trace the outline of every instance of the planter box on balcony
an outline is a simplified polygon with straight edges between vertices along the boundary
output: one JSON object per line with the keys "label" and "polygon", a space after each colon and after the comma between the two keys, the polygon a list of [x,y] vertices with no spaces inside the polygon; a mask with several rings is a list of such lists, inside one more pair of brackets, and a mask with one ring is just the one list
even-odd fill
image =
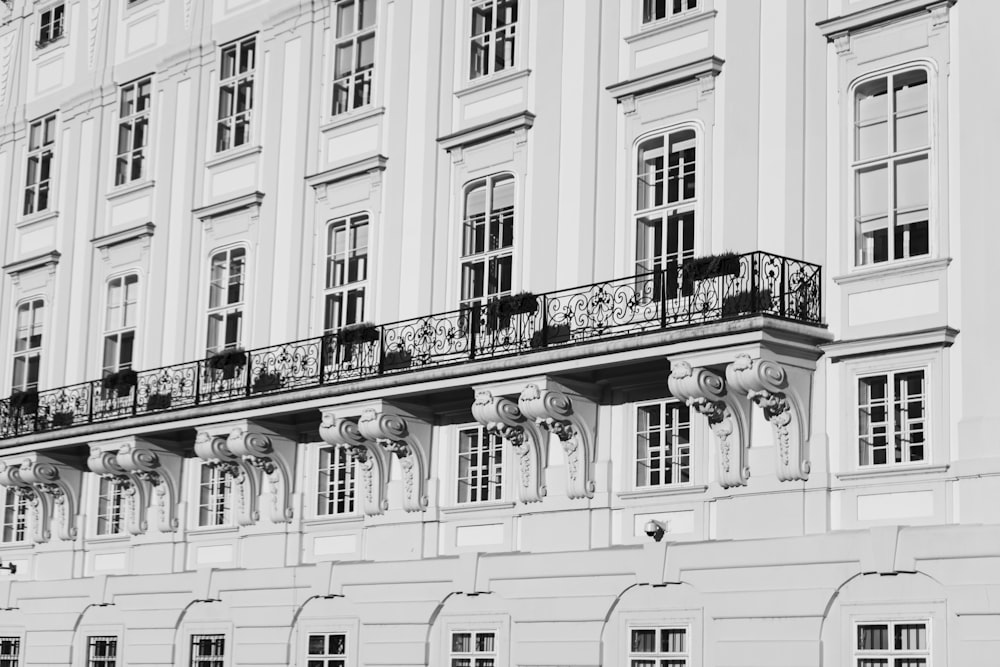
{"label": "planter box on balcony", "polygon": [[487,303],[487,327],[491,329],[504,328],[509,326],[511,318],[516,315],[533,313],[537,311],[538,305],[537,297],[529,292],[523,292],[516,294],[503,296]]}
{"label": "planter box on balcony", "polygon": [[172,403],[172,396],[168,393],[154,393],[149,395],[146,407],[148,411],[158,410],[170,408]]}
{"label": "planter box on balcony", "polygon": [[33,414],[37,411],[39,400],[37,389],[29,389],[27,390],[16,390],[12,392],[9,399],[12,410],[19,411],[23,414]]}
{"label": "planter box on balcony", "polygon": [[137,373],[133,370],[129,369],[125,369],[120,371],[111,373],[105,376],[102,380],[102,387],[108,391],[114,391],[118,397],[124,397],[129,395],[132,389],[137,383]]}
{"label": "planter box on balcony", "polygon": [[378,328],[371,322],[363,322],[344,326],[337,333],[337,340],[340,345],[350,345],[358,343],[374,342],[378,340],[380,336]]}
{"label": "planter box on balcony", "polygon": [[223,379],[233,379],[236,375],[238,369],[245,366],[247,359],[245,351],[239,348],[233,348],[215,353],[207,359],[207,365],[214,370],[221,370]]}
{"label": "planter box on balcony", "polygon": [[563,324],[558,325],[551,325],[547,326],[543,335],[543,331],[537,331],[533,333],[529,343],[531,348],[539,348],[544,346],[564,343],[570,340],[570,330],[569,325]]}
{"label": "planter box on balcony", "polygon": [[52,418],[51,422],[54,427],[72,426],[74,419],[74,412],[60,411],[52,414]]}
{"label": "planter box on balcony", "polygon": [[255,393],[261,393],[281,389],[282,383],[282,375],[277,372],[270,373],[268,372],[262,372],[254,381],[252,391]]}
{"label": "planter box on balcony", "polygon": [[686,261],[682,263],[683,287],[686,291],[690,290],[697,281],[723,276],[735,276],[739,274],[740,268],[740,255],[732,252],[721,253],[721,254],[695,258]]}
{"label": "planter box on balcony", "polygon": [[394,370],[411,367],[412,359],[412,353],[408,350],[402,349],[389,351],[385,356],[382,367],[386,370]]}
{"label": "planter box on balcony", "polygon": [[730,317],[743,314],[749,314],[769,311],[773,304],[772,296],[769,289],[762,289],[755,294],[750,291],[742,291],[724,298],[722,304],[722,317]]}

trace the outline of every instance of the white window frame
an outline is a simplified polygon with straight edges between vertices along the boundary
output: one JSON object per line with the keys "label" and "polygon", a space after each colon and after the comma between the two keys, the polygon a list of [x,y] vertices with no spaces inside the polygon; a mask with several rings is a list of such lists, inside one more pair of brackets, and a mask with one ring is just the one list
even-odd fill
{"label": "white window frame", "polygon": [[[3,510],[2,519],[0,519],[0,544],[22,544],[29,541],[31,527],[30,523],[29,500],[23,492],[11,487],[7,487],[2,498]],[[7,539],[9,533],[12,539]]]}
{"label": "white window frame", "polygon": [[[467,6],[468,27],[463,40],[468,60],[464,78],[472,84],[522,69],[521,43],[525,38],[522,28],[525,8],[525,0],[471,0]],[[495,69],[495,54],[496,40],[502,34],[510,44],[509,51],[505,48],[507,56],[501,69]],[[496,21],[498,8],[509,4],[513,6],[516,17],[513,21],[498,28]],[[474,33],[476,26],[475,14],[486,7],[492,18],[490,28],[480,33]],[[477,58],[476,53],[477,45],[489,54],[483,61],[485,65],[481,68],[476,67]]]}
{"label": "white window frame", "polygon": [[126,498],[123,486],[114,479],[108,477],[98,476],[97,481],[97,508],[95,514],[95,536],[113,536],[125,534],[125,508]]}
{"label": "white window frame", "polygon": [[[208,293],[206,301],[206,337],[205,350],[208,355],[224,350],[243,348],[246,333],[247,313],[247,299],[249,251],[244,245],[236,245],[217,249],[210,253],[208,264]],[[239,277],[239,301],[228,302],[229,287],[235,274],[233,270],[233,253],[238,251],[242,253],[243,262]],[[226,343],[226,335],[230,316],[240,316],[235,341]],[[221,255],[225,256],[222,278],[218,281],[213,281],[213,268],[216,257]],[[213,317],[221,317],[221,328],[215,345],[212,344]],[[218,305],[212,306],[213,283],[221,284],[220,301]]]}
{"label": "white window frame", "polygon": [[[693,486],[695,475],[694,456],[695,420],[691,418],[691,409],[680,400],[671,398],[633,403],[632,414],[633,420],[632,439],[634,444],[632,449],[633,461],[631,480],[632,488],[639,491]],[[645,472],[646,483],[639,484],[639,474],[643,459],[639,458],[639,446],[640,428],[639,413],[642,408],[658,407],[660,411],[660,423],[659,430],[661,437],[661,460],[666,461],[667,457],[664,437],[669,433],[671,440],[669,461],[671,461],[671,478],[685,467],[672,463],[679,458],[674,447],[686,447],[687,469],[688,480],[664,482],[665,470],[660,470],[661,480],[657,485],[650,482],[650,470],[648,465]],[[686,424],[688,440],[686,445],[679,445],[678,422],[673,422],[675,427],[667,431],[664,418],[666,410],[687,409],[688,417]],[[645,460],[652,461],[652,456]]]}
{"label": "white window frame", "polygon": [[[932,620],[924,615],[913,618],[886,618],[862,620],[854,619],[852,625],[853,646],[851,664],[853,666],[859,665],[861,660],[872,660],[885,659],[888,667],[894,667],[896,659],[916,658],[925,659],[925,667],[933,667]],[[894,628],[900,625],[924,625],[926,635],[926,647],[922,650],[909,650],[895,649],[894,642]],[[886,625],[890,649],[883,651],[862,649],[859,645],[859,633],[861,626]]]}
{"label": "white window frame", "polygon": [[301,619],[295,626],[298,637],[295,641],[298,648],[298,655],[302,656],[301,662],[293,663],[304,666],[308,665],[309,653],[309,635],[317,635],[342,634],[346,636],[346,653],[343,659],[345,667],[358,667],[358,647],[360,643],[360,620],[352,617],[332,616],[323,613],[322,618],[318,618],[314,608],[312,618]]}
{"label": "white window frame", "polygon": [[[691,657],[692,650],[691,643],[691,629],[688,625],[665,624],[644,624],[638,623],[629,625],[626,636],[624,638],[626,645],[626,666],[633,667],[638,663],[650,661],[657,665],[677,661],[683,661],[682,666],[689,667],[694,664]],[[679,631],[683,632],[684,640],[684,651],[678,652],[664,652],[660,650],[649,652],[637,652],[632,649],[632,634],[638,631],[654,631],[654,640],[658,644],[657,649],[662,648],[659,644],[663,632]]]}
{"label": "white window frame", "polygon": [[[219,528],[235,526],[234,505],[235,481],[224,465],[214,465],[201,461],[199,470],[195,479],[196,493],[194,526],[198,528]],[[208,503],[202,502],[202,490],[208,487]],[[202,522],[203,510],[210,519],[208,523]]]}
{"label": "white window frame", "polygon": [[[379,0],[340,0],[333,5],[334,39],[331,67],[331,90],[329,111],[331,118],[337,118],[359,110],[370,108],[375,100],[375,78],[377,69],[379,18]],[[371,39],[372,61],[366,68],[360,65],[360,43],[367,39]],[[374,18],[370,25],[360,25],[361,13],[357,9],[367,2],[371,3]],[[344,71],[338,73],[338,55],[349,46],[351,55],[351,66]],[[352,6],[351,21],[353,25],[346,32],[341,32],[342,8]],[[342,86],[346,86],[347,105],[343,108],[338,106],[338,91]],[[358,86],[361,86],[363,102],[358,102]]]}
{"label": "white window frame", "polygon": [[[52,210],[55,196],[54,183],[57,166],[56,161],[57,135],[59,131],[57,113],[51,113],[29,122],[27,137],[27,149],[25,174],[24,198],[21,209],[22,216],[29,217]],[[44,206],[40,205],[44,193]],[[47,167],[47,177],[43,177]]]}
{"label": "white window frame", "polygon": [[[260,51],[256,33],[228,42],[220,47],[217,94],[213,123],[214,153],[220,154],[246,146],[253,146],[255,142],[256,123],[254,121],[255,97],[257,93],[257,74]],[[252,50],[252,65],[241,71],[242,57],[247,46]],[[239,110],[240,91],[249,86],[249,95],[246,108]],[[233,70],[227,77],[224,70],[229,51],[234,51],[233,62]],[[241,125],[246,125],[241,143],[236,143],[236,128]],[[224,93],[231,90],[230,105],[224,105]]]}
{"label": "white window frame", "polygon": [[[927,261],[937,255],[937,162],[940,149],[939,134],[937,130],[938,117],[935,101],[937,93],[936,67],[926,60],[917,60],[876,71],[868,72],[854,80],[848,88],[847,106],[848,110],[848,134],[846,148],[848,159],[848,191],[847,212],[851,223],[849,227],[848,252],[851,259],[847,265],[853,270],[868,270],[911,262]],[[858,123],[856,97],[859,87],[879,79],[887,79],[887,88],[891,93],[893,77],[919,69],[925,72],[927,79],[927,128],[928,144],[924,147],[897,152],[893,149],[880,156],[861,159],[857,157],[857,133]],[[894,258],[894,240],[897,215],[894,196],[895,176],[894,165],[919,158],[923,156],[927,159],[928,189],[927,214],[927,253]],[[860,230],[858,174],[879,164],[886,165],[886,201],[887,260],[879,262],[872,260],[862,263],[860,253]],[[893,96],[887,92],[887,142],[895,137]]]}
{"label": "white window frame", "polygon": [[[111,278],[106,282],[104,320],[104,333],[102,339],[102,373],[106,374],[134,368],[136,364],[137,340],[136,333],[139,317],[139,294],[141,283],[137,272],[129,272]],[[127,362],[122,361],[123,338],[131,334],[132,343],[131,355]],[[120,302],[112,303],[112,288],[116,282],[119,289]],[[108,359],[109,345],[112,340],[114,344],[114,360],[111,364]],[[133,299],[129,300],[129,285],[134,285]],[[130,325],[128,316],[129,312],[133,313]],[[114,309],[118,309],[116,319]]]}
{"label": "white window frame", "polygon": [[[326,631],[310,631],[305,633],[306,650],[302,665],[310,665],[315,661],[320,662],[322,667],[346,667],[351,649],[351,640],[350,633],[345,630],[330,630]],[[344,636],[344,653],[329,653],[329,640],[330,636]],[[311,640],[313,636],[324,636],[324,650],[322,654],[311,652]]]}
{"label": "white window frame", "polygon": [[[119,90],[117,131],[115,150],[114,183],[117,188],[133,183],[149,180],[150,157],[149,153],[152,128],[151,120],[154,98],[153,79],[152,75],[148,75],[122,85]],[[140,171],[137,175],[133,173],[138,162]],[[123,136],[127,137],[123,148]],[[142,139],[137,146],[137,137]],[[139,109],[141,103],[146,105]],[[124,165],[124,176],[121,170]]]}
{"label": "white window frame", "polygon": [[[371,250],[372,216],[367,212],[360,212],[331,220],[326,226],[322,325],[325,334],[331,334],[343,326],[363,322],[368,311],[369,285]],[[333,247],[335,235],[338,229],[344,229],[346,236],[346,244],[343,253],[337,253]],[[359,261],[364,270],[364,276],[350,281],[351,260]],[[331,300],[339,296],[341,300],[340,318],[332,318],[330,306]],[[365,244],[362,248],[355,245],[354,231],[365,226]],[[349,307],[352,297],[360,296],[360,306],[352,315]],[[342,279],[337,285],[336,275],[339,261],[342,273]]]}
{"label": "white window frame", "polygon": [[[316,517],[357,516],[361,500],[359,493],[359,477],[357,473],[357,462],[347,448],[327,445],[317,448],[316,483],[316,504],[314,508]],[[324,466],[324,456],[328,456],[331,463],[329,466]],[[325,474],[329,480],[325,486],[323,482]]]}
{"label": "white window frame", "polygon": [[66,34],[67,6],[65,2],[57,2],[46,6],[38,11],[38,36],[35,44],[37,49],[42,49],[64,38]]}
{"label": "white window frame", "polygon": [[[121,642],[119,636],[112,634],[103,634],[99,635],[89,634],[85,636],[86,663],[87,667],[117,667],[121,658],[120,653]],[[113,643],[113,656],[98,656],[94,655],[95,644],[102,641],[106,644]]]}
{"label": "white window frame", "polygon": [[20,667],[22,656],[22,650],[24,643],[23,635],[19,634],[11,634],[5,633],[0,636],[0,667]]}
{"label": "white window frame", "polygon": [[[516,269],[515,263],[518,234],[518,179],[512,171],[502,171],[468,181],[462,186],[460,206],[461,226],[459,237],[460,262],[459,267],[459,308],[473,310],[477,306],[484,307],[488,302],[514,293]],[[476,253],[474,245],[468,253],[467,231],[480,225],[468,211],[468,198],[470,193],[481,186],[485,189],[483,221],[483,250]],[[507,180],[513,183],[512,206],[494,209],[493,192],[495,184]],[[474,265],[482,265],[483,277],[482,295],[474,294],[471,278],[467,277],[467,268],[470,272]],[[491,224],[495,216],[499,219],[498,228],[501,232],[497,248],[490,249]],[[502,284],[502,262],[506,259],[509,264],[509,274],[506,287]],[[508,245],[503,245],[503,228],[509,224],[511,239]],[[496,267],[496,289],[490,290],[491,267]],[[503,220],[509,216],[509,223]]]}
{"label": "white window frame", "polygon": [[[651,26],[701,12],[705,0],[639,0],[639,21],[641,26]],[[663,15],[658,17],[652,15],[655,11],[657,4],[662,4],[664,9]],[[693,2],[694,8],[690,6]]]}
{"label": "white window frame", "polygon": [[[432,643],[429,664],[450,667],[452,656],[452,638],[454,634],[466,632],[478,633],[495,633],[494,645],[495,651],[493,655],[484,657],[493,657],[495,667],[502,667],[509,664],[510,644],[510,617],[505,614],[482,612],[474,612],[461,614],[454,612],[439,617],[437,641]],[[471,654],[460,654],[455,657],[475,657]],[[476,667],[474,661],[471,667]]]}
{"label": "white window frame", "polygon": [[[11,377],[11,387],[13,391],[37,390],[41,382],[41,367],[44,350],[45,332],[45,318],[48,307],[44,298],[36,296],[18,302],[15,308],[14,325],[14,349],[12,358]],[[27,305],[28,318],[26,347],[19,350],[17,346],[20,339],[19,324],[21,311]],[[20,383],[16,382],[16,374],[19,360],[23,360],[25,370],[24,377]],[[29,381],[32,359],[36,359],[37,367],[37,379],[33,382]],[[39,330],[38,337],[40,343],[36,346],[32,345],[33,331]],[[37,323],[36,314],[39,307],[38,303],[43,311],[41,323]]]}
{"label": "white window frame", "polygon": [[[190,631],[185,635],[187,639],[187,654],[190,667],[200,667],[204,665],[210,665],[220,661],[223,665],[228,665],[229,661],[228,654],[232,654],[232,644],[229,633],[212,629],[214,630],[194,631]],[[196,658],[195,654],[196,638],[221,638],[223,643],[221,656],[203,656]]]}
{"label": "white window frame", "polygon": [[[858,446],[857,463],[859,469],[870,469],[893,468],[901,466],[921,466],[930,464],[932,445],[930,441],[929,406],[930,389],[929,384],[929,370],[925,367],[915,367],[860,374],[856,378],[856,392],[855,405],[856,411],[855,432]],[[919,460],[911,460],[913,445],[908,445],[901,448],[902,460],[897,462],[894,456],[896,434],[900,432],[910,433],[909,425],[897,424],[896,406],[899,398],[896,394],[896,376],[921,372],[923,387],[921,398],[922,404],[921,432],[924,437],[920,445],[924,456]],[[869,419],[869,430],[865,435],[869,441],[863,458],[861,449],[863,436],[861,426],[861,383],[865,380],[882,376],[886,376],[885,401],[885,415],[886,459],[885,463],[874,463],[874,448],[870,441],[874,439],[874,432]],[[862,459],[867,458],[867,463]]]}
{"label": "white window frame", "polygon": [[[507,486],[509,453],[506,449],[506,443],[499,434],[489,432],[480,423],[455,426],[454,473],[455,482],[453,500],[455,506],[472,506],[505,502],[508,496]],[[461,475],[461,462],[463,455],[461,450],[463,434],[474,432],[477,434],[478,452],[481,457],[484,451],[487,453],[487,462],[477,464],[474,473],[466,477]],[[472,482],[482,480],[484,474],[492,476],[498,475],[499,479],[487,477],[486,486],[486,498],[471,499],[473,490],[481,490],[482,486],[472,486]],[[467,485],[469,489],[466,500],[462,500],[463,483]],[[496,453],[500,453],[500,461],[496,463]],[[492,497],[497,491],[500,497]],[[492,446],[486,446],[485,442],[490,442]],[[474,470],[470,462],[470,473]]]}

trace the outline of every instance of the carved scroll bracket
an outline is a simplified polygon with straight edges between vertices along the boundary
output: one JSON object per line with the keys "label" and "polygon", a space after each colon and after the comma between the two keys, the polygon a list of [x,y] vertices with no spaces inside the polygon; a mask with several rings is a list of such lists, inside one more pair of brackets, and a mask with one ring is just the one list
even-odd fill
{"label": "carved scroll bracket", "polygon": [[752,359],[748,354],[741,354],[726,368],[726,377],[732,391],[744,395],[761,409],[772,427],[775,442],[777,478],[782,481],[807,480],[810,470],[810,463],[807,459],[809,378],[807,371],[799,368],[786,369],[783,365],[770,360]]}
{"label": "carved scroll bracket", "polygon": [[235,456],[240,458],[248,474],[254,472],[259,475],[258,482],[262,479],[267,481],[270,499],[269,516],[273,523],[287,523],[293,518],[292,499],[292,475],[294,468],[294,442],[279,437],[237,427],[232,430],[227,439],[228,450]]}
{"label": "carved scroll bracket", "polygon": [[131,436],[91,444],[91,455],[87,462],[89,469],[96,474],[113,479],[128,486],[130,493],[126,507],[126,526],[131,534],[140,534],[146,532],[150,520],[159,532],[174,532],[179,524],[177,509],[181,499],[179,494],[182,458],[179,453],[146,439]]}
{"label": "carved scroll bracket", "polygon": [[230,478],[233,489],[236,521],[239,526],[253,526],[259,518],[258,501],[260,482],[260,471],[231,450],[229,446],[228,436],[214,435],[207,431],[201,431],[196,438],[194,449],[197,456],[208,466],[219,469]]}
{"label": "carved scroll bracket", "polygon": [[705,368],[695,368],[686,361],[672,361],[668,385],[672,394],[705,417],[718,442],[718,473],[720,485],[724,488],[746,485],[750,475],[748,464],[749,432],[749,416],[744,402],[728,392],[724,378]]}
{"label": "carved scroll bracket", "polygon": [[388,508],[387,489],[389,474],[389,454],[384,448],[363,436],[358,428],[357,418],[341,417],[327,411],[323,415],[319,433],[324,442],[332,446],[346,449],[360,466],[362,507],[365,514],[371,516],[383,514]]}
{"label": "carved scroll bracket", "polygon": [[76,524],[83,471],[59,459],[34,452],[21,460],[15,472],[10,461],[0,476],[0,483],[14,487],[16,491],[27,498],[31,516],[33,538],[36,543],[47,542],[54,532],[60,540],[74,540],[78,533]]}
{"label": "carved scroll bracket", "polygon": [[147,485],[133,474],[124,470],[117,460],[117,446],[92,446],[87,463],[89,470],[121,488],[124,497],[123,522],[128,532],[133,535],[145,534],[147,528],[147,521],[145,515],[145,509],[148,503]]}
{"label": "carved scroll bracket", "polygon": [[398,459],[402,471],[403,483],[403,509],[409,512],[422,511],[428,507],[427,482],[429,475],[431,426],[428,422],[402,412],[366,408],[358,421],[358,430],[365,439],[375,442]]}
{"label": "carved scroll bracket", "polygon": [[519,500],[524,503],[540,502],[547,492],[544,479],[548,455],[548,433],[536,422],[526,417],[515,402],[503,396],[494,396],[490,390],[478,390],[472,408],[473,417],[488,431],[499,435],[507,441],[517,455],[519,471],[517,488]]}
{"label": "carved scroll bracket", "polygon": [[518,408],[523,415],[544,430],[558,437],[565,453],[567,466],[567,496],[571,498],[592,498],[595,490],[592,470],[596,452],[595,442],[597,407],[593,401],[565,389],[530,383],[521,391],[518,401]]}
{"label": "carved scroll bracket", "polygon": [[33,543],[45,543],[50,539],[51,535],[48,525],[47,517],[43,517],[43,506],[41,498],[35,491],[31,484],[21,478],[20,461],[0,462],[0,485],[12,489],[19,497],[24,499],[28,510],[27,529],[32,536]]}

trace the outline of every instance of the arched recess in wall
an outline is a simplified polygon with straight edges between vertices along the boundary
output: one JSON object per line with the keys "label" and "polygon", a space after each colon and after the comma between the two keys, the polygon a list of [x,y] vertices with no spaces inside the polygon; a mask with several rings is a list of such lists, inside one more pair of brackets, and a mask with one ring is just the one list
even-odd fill
{"label": "arched recess in wall", "polygon": [[90,603],[80,611],[73,628],[73,635],[69,650],[69,665],[89,664],[92,658],[115,658],[115,664],[126,664],[137,659],[126,651],[125,642],[129,625],[134,625],[136,620],[134,614],[138,611],[141,615],[141,610],[126,609],[114,604]]}
{"label": "arched recess in wall", "polygon": [[343,660],[346,667],[357,667],[363,663],[359,660],[361,641],[361,614],[358,604],[346,597],[316,595],[308,599],[296,610],[292,620],[288,641],[288,665],[307,665],[309,659],[322,660]]}
{"label": "arched recess in wall", "polygon": [[704,604],[701,592],[688,583],[661,586],[635,585],[624,590],[611,606],[601,632],[602,664],[608,665],[631,664],[630,659],[661,661],[684,658],[688,661],[683,664],[703,664],[704,646]]}
{"label": "arched recess in wall", "polygon": [[[171,664],[196,664],[195,657],[225,659],[227,664],[234,664],[235,649],[240,639],[245,639],[244,651],[259,651],[257,646],[248,646],[256,643],[250,639],[258,628],[254,627],[243,629],[244,637],[240,637],[234,627],[234,609],[226,602],[214,598],[190,600],[179,613],[170,611],[177,616],[173,628]],[[280,624],[281,619],[272,619],[274,624]],[[281,647],[284,647],[283,637]]]}
{"label": "arched recess in wall", "polygon": [[[468,658],[471,664],[476,664],[476,659],[492,659],[496,665],[514,664],[511,659],[512,638],[511,601],[495,593],[469,595],[454,593],[445,597],[430,616],[428,620],[426,643],[427,650],[426,659],[428,665],[452,665],[452,658]],[[536,664],[528,660],[527,664]]]}
{"label": "arched recess in wall", "polygon": [[919,572],[907,573],[899,572],[888,574],[862,574],[845,581],[832,596],[822,620],[820,635],[824,664],[853,664],[868,657],[924,659],[922,664],[945,664],[947,658],[948,590],[931,576]]}

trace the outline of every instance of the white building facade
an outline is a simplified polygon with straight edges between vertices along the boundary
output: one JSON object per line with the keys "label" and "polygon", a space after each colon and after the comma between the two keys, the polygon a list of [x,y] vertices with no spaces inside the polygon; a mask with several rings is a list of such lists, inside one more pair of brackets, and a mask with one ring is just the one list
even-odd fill
{"label": "white building facade", "polygon": [[991,226],[982,219],[995,177],[987,149],[1000,143],[998,96],[989,88],[1000,6],[986,0],[210,0],[6,0],[0,4],[0,260],[0,560],[17,571],[0,573],[0,665],[585,666],[933,666],[986,664],[1000,643],[1000,526],[992,502],[1000,491],[990,326]]}

